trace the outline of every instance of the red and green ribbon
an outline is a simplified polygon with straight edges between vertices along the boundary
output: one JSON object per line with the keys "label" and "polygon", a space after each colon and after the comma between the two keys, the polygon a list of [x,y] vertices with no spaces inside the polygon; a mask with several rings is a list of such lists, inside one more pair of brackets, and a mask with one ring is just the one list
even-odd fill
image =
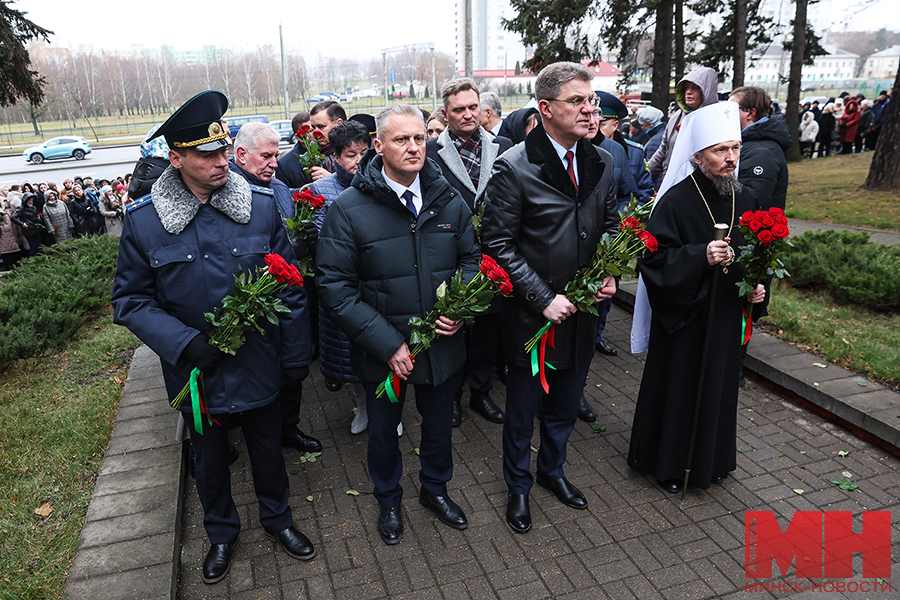
{"label": "red and green ribbon", "polygon": [[398,403],[399,401],[400,385],[399,378],[395,373],[391,372],[383,383],[383,388],[387,395],[391,403]]}
{"label": "red and green ribbon", "polygon": [[194,427],[198,434],[203,434],[203,421],[202,417],[205,415],[210,426],[220,424],[209,413],[207,408],[204,404],[205,388],[203,382],[203,377],[202,373],[198,368],[194,368],[191,373],[189,381]]}
{"label": "red and green ribbon", "polygon": [[741,323],[742,327],[741,338],[741,345],[745,345],[750,341],[752,334],[752,322],[750,304],[745,302],[742,312],[742,318]]}
{"label": "red and green ribbon", "polygon": [[534,338],[539,338],[539,342],[532,347],[530,351],[530,355],[532,374],[534,376],[539,374],[541,383],[545,393],[549,393],[549,385],[547,381],[545,367],[556,370],[554,366],[545,361],[546,347],[548,343],[551,348],[555,349],[555,326],[550,320],[535,334]]}

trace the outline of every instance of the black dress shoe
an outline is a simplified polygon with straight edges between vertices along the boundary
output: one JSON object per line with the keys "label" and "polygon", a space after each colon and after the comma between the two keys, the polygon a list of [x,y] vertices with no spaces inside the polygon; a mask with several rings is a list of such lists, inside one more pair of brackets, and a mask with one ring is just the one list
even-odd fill
{"label": "black dress shoe", "polygon": [[453,501],[447,496],[437,496],[429,494],[424,488],[420,488],[419,501],[421,505],[435,513],[439,520],[450,527],[460,530],[464,530],[469,526],[465,515],[462,509]]}
{"label": "black dress shoe", "polygon": [[381,506],[381,512],[377,524],[378,531],[381,538],[385,544],[392,545],[399,543],[402,539],[403,535],[403,524],[399,506],[387,508]]}
{"label": "black dress shoe", "polygon": [[529,505],[529,496],[526,494],[517,494],[509,493],[506,514],[506,522],[514,532],[522,534],[526,533],[532,528],[532,523]]}
{"label": "black dress shoe", "polygon": [[489,421],[495,423],[504,423],[504,415],[502,411],[492,400],[489,394],[485,393],[473,392],[470,401],[469,408],[474,411],[480,414]]}
{"label": "black dress shoe", "polygon": [[327,379],[325,381],[326,389],[332,392],[338,391],[343,387],[343,383],[339,382],[335,382]]}
{"label": "black dress shoe", "polygon": [[292,447],[302,452],[322,452],[322,445],[320,441],[312,437],[307,435],[295,428],[288,434],[282,434],[281,442],[283,446],[287,446]]}
{"label": "black dress shoe", "polygon": [[451,423],[452,427],[459,427],[461,424],[461,413],[460,400],[458,397],[454,399],[452,405],[452,412]]}
{"label": "black dress shoe", "polygon": [[718,485],[722,485],[729,475],[725,475],[717,476],[713,476],[711,479],[711,483]]}
{"label": "black dress shoe", "polygon": [[595,347],[598,352],[605,355],[610,356],[617,356],[618,354],[617,350],[601,338],[601,340],[596,343]]}
{"label": "black dress shoe", "polygon": [[583,393],[581,396],[578,414],[578,418],[586,422],[591,423],[595,422],[597,419],[597,415],[586,399]]}
{"label": "black dress shoe", "polygon": [[667,480],[658,482],[661,487],[666,491],[670,493],[675,494],[682,492],[683,482],[684,481],[675,479]]}
{"label": "black dress shoe", "polygon": [[536,483],[554,493],[559,500],[565,505],[579,510],[586,509],[588,505],[587,501],[582,492],[581,492],[564,477],[558,479],[552,480],[538,473],[536,479]]}
{"label": "black dress shoe", "polygon": [[288,555],[295,559],[304,560],[310,560],[317,554],[310,540],[292,525],[291,526],[275,534],[266,531],[265,535],[267,539],[280,544]]}
{"label": "black dress shoe", "polygon": [[203,565],[203,581],[208,584],[217,583],[226,577],[230,569],[230,564],[234,551],[238,544],[238,539],[235,542],[227,544],[212,544],[208,552]]}

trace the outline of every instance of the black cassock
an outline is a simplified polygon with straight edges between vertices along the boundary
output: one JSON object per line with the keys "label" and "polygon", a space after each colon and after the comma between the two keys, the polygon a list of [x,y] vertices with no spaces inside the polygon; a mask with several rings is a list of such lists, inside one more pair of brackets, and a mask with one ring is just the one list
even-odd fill
{"label": "black cassock", "polygon": [[[652,313],[648,353],[633,422],[628,463],[633,469],[653,472],[657,480],[683,479],[687,459],[714,268],[709,265],[706,256],[707,245],[714,239],[714,223],[690,175],[669,190],[653,213],[647,228],[657,239],[660,248],[655,252],[646,254],[640,262],[640,270],[646,286]],[[691,484],[702,489],[709,488],[712,476],[723,476],[736,469],[736,419],[740,349],[741,319],[744,300],[738,296],[736,283],[743,277],[743,270],[735,264],[717,276],[716,296],[690,480]],[[696,169],[693,175],[717,223],[729,223],[732,217],[732,197],[720,197],[709,179]],[[745,240],[737,225],[744,211],[757,209],[755,199],[745,192],[736,196],[731,246],[736,250]]]}

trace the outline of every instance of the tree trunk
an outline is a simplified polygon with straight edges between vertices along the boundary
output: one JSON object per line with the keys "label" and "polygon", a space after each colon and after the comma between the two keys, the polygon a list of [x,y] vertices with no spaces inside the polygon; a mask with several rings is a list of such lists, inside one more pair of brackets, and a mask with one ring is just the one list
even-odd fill
{"label": "tree trunk", "polygon": [[788,162],[797,162],[802,158],[799,146],[799,115],[798,106],[800,98],[800,93],[802,70],[805,51],[806,39],[807,8],[808,0],[797,0],[791,53],[790,72],[786,105],[786,121],[788,129],[792,137],[792,145],[785,153],[785,157]]}
{"label": "tree trunk", "polygon": [[733,88],[744,86],[744,77],[746,57],[747,35],[748,11],[747,0],[735,0],[734,5],[735,22],[734,39],[733,76]]}
{"label": "tree trunk", "polygon": [[876,146],[868,175],[864,187],[871,189],[900,189],[900,144],[900,67],[898,71],[891,94],[892,100],[888,105],[883,116]]}
{"label": "tree trunk", "polygon": [[674,79],[676,84],[685,76],[685,53],[683,12],[684,0],[675,0],[674,9]]}
{"label": "tree trunk", "polygon": [[671,81],[673,22],[673,0],[660,0],[656,9],[656,27],[655,31],[651,102],[654,107],[661,107],[664,111],[669,102],[669,90]]}

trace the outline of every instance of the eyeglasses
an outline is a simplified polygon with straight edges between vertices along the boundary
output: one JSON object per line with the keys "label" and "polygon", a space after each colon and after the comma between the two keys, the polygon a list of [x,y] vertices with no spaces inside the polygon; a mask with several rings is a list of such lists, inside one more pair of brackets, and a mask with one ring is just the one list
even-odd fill
{"label": "eyeglasses", "polygon": [[578,97],[571,99],[559,99],[561,98],[548,99],[548,101],[557,101],[566,103],[570,105],[574,108],[579,108],[583,106],[590,108],[596,107],[598,104],[598,97],[592,94],[591,96],[586,97]]}

